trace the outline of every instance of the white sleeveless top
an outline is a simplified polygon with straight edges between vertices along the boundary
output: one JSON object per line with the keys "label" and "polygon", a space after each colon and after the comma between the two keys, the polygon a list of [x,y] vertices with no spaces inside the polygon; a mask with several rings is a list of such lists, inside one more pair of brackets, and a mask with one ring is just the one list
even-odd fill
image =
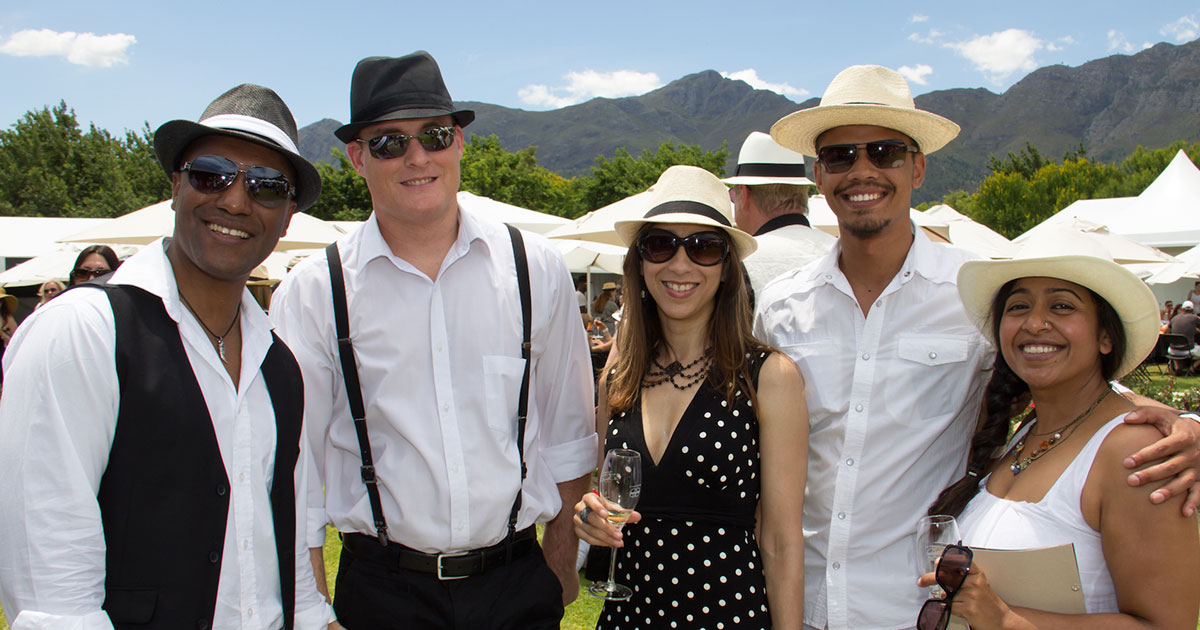
{"label": "white sleeveless top", "polygon": [[1109,433],[1123,422],[1125,414],[1121,414],[1098,430],[1055,482],[1041,501],[1034,503],[1001,499],[985,490],[990,474],[981,481],[981,491],[971,500],[958,519],[964,545],[998,549],[1032,549],[1074,543],[1087,613],[1117,613],[1118,609],[1115,589],[1104,558],[1100,533],[1089,526],[1083,517],[1080,505],[1082,489],[1090,471],[1097,451]]}

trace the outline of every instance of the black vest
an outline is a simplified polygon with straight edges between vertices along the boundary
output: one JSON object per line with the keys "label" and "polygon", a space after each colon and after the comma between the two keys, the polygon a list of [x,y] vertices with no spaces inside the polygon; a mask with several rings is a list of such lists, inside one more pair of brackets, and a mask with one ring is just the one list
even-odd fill
{"label": "black vest", "polygon": [[[115,436],[98,495],[107,549],[104,608],[117,629],[210,629],[214,615],[230,495],[230,489],[206,403],[186,355],[176,322],[167,314],[160,298],[134,286],[102,285],[112,305],[116,326],[115,364],[121,393]],[[270,499],[282,591],[284,628],[293,628],[295,593],[295,533],[294,470],[298,456],[303,400],[302,377],[294,357],[276,336],[261,367],[275,412],[277,445]]]}

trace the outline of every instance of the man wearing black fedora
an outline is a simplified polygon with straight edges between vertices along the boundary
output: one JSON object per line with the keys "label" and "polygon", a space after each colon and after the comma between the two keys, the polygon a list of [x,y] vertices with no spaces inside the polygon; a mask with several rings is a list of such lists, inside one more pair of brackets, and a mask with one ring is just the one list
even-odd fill
{"label": "man wearing black fedora", "polygon": [[302,426],[301,374],[296,362],[244,285],[252,271],[276,245],[296,211],[310,207],[321,191],[319,174],[297,151],[297,130],[290,110],[272,90],[244,83],[215,99],[196,122],[174,119],[155,131],[155,153],[172,184],[174,236],[147,245],[107,278],[68,290],[33,313],[20,329],[5,357],[5,391],[0,407],[0,464],[9,477],[0,486],[0,601],[14,628],[147,628],[169,630],[187,628],[324,629],[332,615],[313,578],[306,541],[308,454]]}
{"label": "man wearing black fedora", "polygon": [[827,253],[835,240],[831,235],[811,227],[807,218],[809,189],[814,184],[806,177],[804,156],[780,146],[766,133],[756,131],[750,133],[741,147],[734,176],[722,180],[730,189],[736,223],[739,228],[754,235],[759,248],[743,261],[751,282],[752,294],[756,296],[769,281],[784,272],[795,269]]}
{"label": "man wearing black fedora", "polygon": [[[585,488],[597,458],[590,359],[571,278],[556,248],[540,236],[520,233],[457,205],[464,130],[475,113],[455,108],[436,63],[427,52],[396,58],[374,57],[359,61],[351,79],[351,122],[335,132],[371,193],[373,212],[362,226],[329,249],[298,264],[275,294],[271,313],[280,334],[295,351],[305,377],[307,427],[324,491],[323,511],[313,512],[309,544],[320,548],[327,522],[344,538],[333,608],[345,628],[558,628],[564,605],[577,596],[576,545],[570,507]],[[546,522],[541,549],[533,525]]]}

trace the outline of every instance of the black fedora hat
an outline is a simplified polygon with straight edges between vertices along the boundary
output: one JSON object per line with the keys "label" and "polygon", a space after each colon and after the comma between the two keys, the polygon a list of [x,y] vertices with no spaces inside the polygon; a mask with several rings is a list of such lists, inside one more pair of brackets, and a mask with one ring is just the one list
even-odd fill
{"label": "black fedora hat", "polygon": [[273,90],[253,84],[241,84],[219,96],[205,109],[198,122],[175,120],[163,124],[155,131],[154,144],[157,160],[168,175],[178,170],[180,157],[190,143],[204,136],[213,135],[229,136],[258,144],[277,151],[290,162],[297,175],[297,211],[303,211],[315,202],[321,192],[321,178],[314,166],[299,154],[297,126],[290,109]]}
{"label": "black fedora hat", "polygon": [[460,127],[465,127],[476,118],[473,110],[456,110],[436,62],[430,54],[423,50],[401,57],[369,57],[358,62],[352,76],[350,101],[351,109],[351,122],[334,131],[338,139],[347,144],[353,142],[362,128],[380,121],[428,118],[450,115]]}

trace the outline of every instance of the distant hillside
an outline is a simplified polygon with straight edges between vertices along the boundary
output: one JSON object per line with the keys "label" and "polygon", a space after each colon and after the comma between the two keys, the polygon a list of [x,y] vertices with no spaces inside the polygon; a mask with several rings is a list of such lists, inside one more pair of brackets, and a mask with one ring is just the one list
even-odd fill
{"label": "distant hillside", "polygon": [[[1163,43],[1134,55],[1116,55],[1072,67],[1058,65],[1037,69],[1001,95],[982,89],[950,89],[917,96],[917,106],[943,115],[963,126],[961,136],[930,159],[927,183],[917,193],[914,203],[936,200],[954,188],[973,191],[987,174],[988,155],[1003,156],[1032,142],[1044,156],[1057,157],[1082,143],[1090,156],[1106,161],[1119,161],[1139,145],[1154,149],[1180,139],[1200,141],[1200,40],[1179,46]],[[666,141],[698,145],[714,151],[727,142],[731,157],[726,172],[732,172],[740,145],[751,130],[766,130],[784,114],[818,104],[817,97],[799,104],[773,92],[758,90],[709,70],[686,76],[642,96],[615,99],[597,98],[581,104],[552,111],[534,112],[475,102],[460,102],[460,106],[475,109],[479,117],[467,130],[482,135],[496,134],[508,151],[537,145],[538,164],[566,176],[586,174],[597,155],[610,155],[622,145],[635,155]],[[310,159],[327,161],[330,147],[341,146],[331,132],[342,123],[327,118],[300,130],[301,152]]]}

